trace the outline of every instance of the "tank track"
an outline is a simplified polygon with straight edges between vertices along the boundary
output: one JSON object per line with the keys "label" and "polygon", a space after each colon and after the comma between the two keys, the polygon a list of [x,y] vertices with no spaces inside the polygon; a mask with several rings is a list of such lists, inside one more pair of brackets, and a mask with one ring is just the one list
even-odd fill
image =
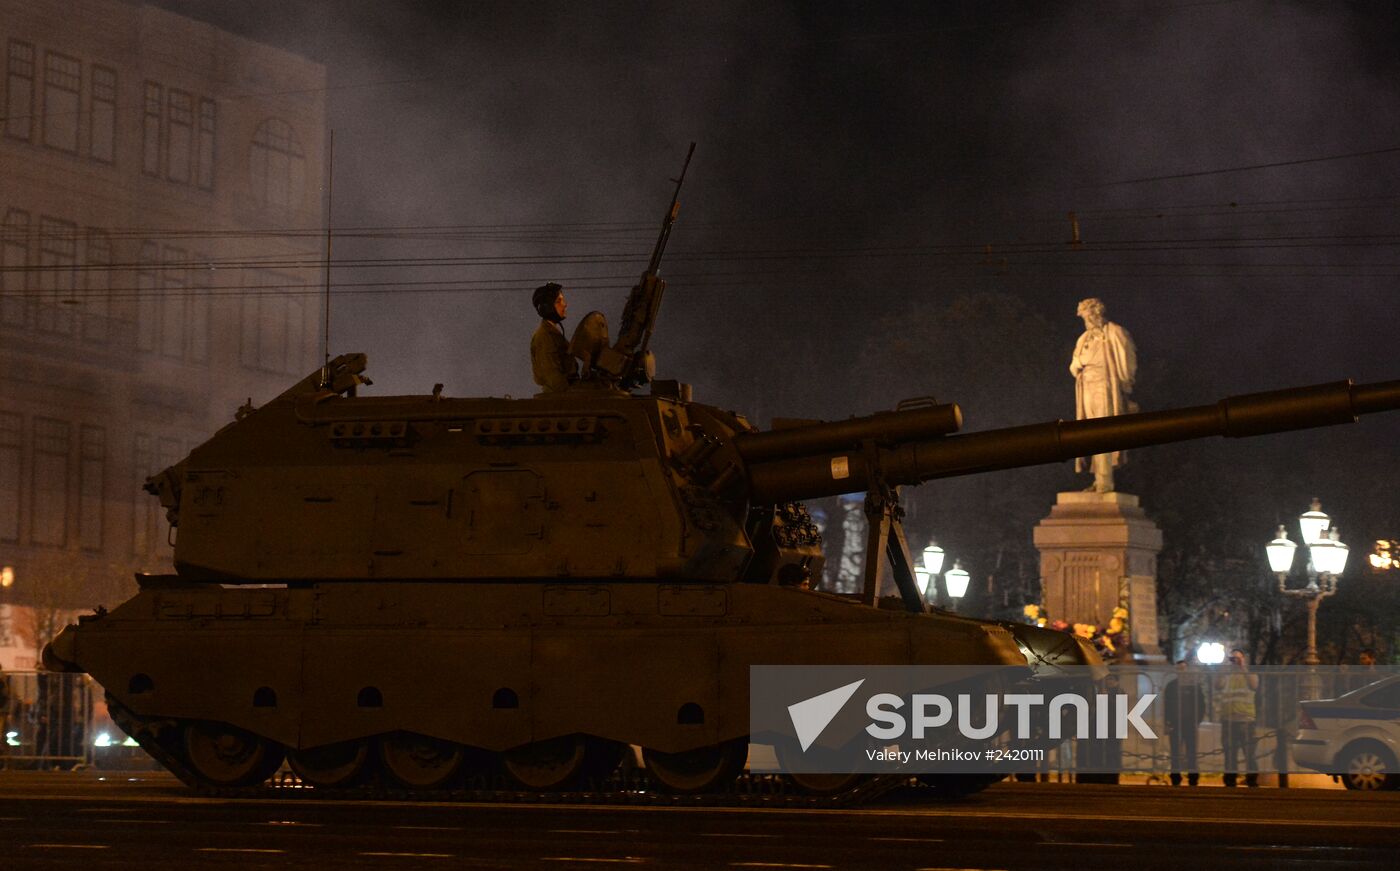
{"label": "tank track", "polygon": [[199,778],[185,763],[182,755],[178,748],[178,735],[179,725],[175,720],[140,718],[107,693],[106,700],[109,714],[115,724],[134,740],[154,759],[189,787],[198,788],[200,784]]}
{"label": "tank track", "polygon": [[322,800],[403,800],[455,803],[555,804],[693,807],[810,808],[841,808],[862,805],[914,782],[907,776],[879,775],[858,782],[847,790],[823,796],[799,792],[779,775],[744,774],[726,791],[689,795],[673,794],[655,790],[643,774],[625,778],[615,776],[579,791],[540,792],[510,788],[502,778],[473,778],[460,788],[417,791],[379,783],[343,788],[312,787],[301,783],[294,773],[284,769],[262,785],[234,789],[196,786],[199,795],[223,798],[262,798]]}
{"label": "tank track", "polygon": [[141,718],[109,696],[108,705],[113,721],[159,763],[202,796],[226,798],[299,798],[323,800],[408,800],[471,803],[574,804],[700,807],[834,808],[862,805],[916,781],[905,775],[877,775],[857,781],[844,791],[820,795],[801,792],[788,780],[778,775],[744,774],[723,791],[698,794],[674,794],[657,790],[643,771],[616,774],[603,780],[589,783],[587,789],[559,793],[513,789],[504,777],[472,777],[459,787],[415,791],[375,780],[352,787],[329,788],[306,785],[286,766],[262,784],[244,787],[219,787],[203,782],[186,762],[179,742],[180,724],[175,720]]}

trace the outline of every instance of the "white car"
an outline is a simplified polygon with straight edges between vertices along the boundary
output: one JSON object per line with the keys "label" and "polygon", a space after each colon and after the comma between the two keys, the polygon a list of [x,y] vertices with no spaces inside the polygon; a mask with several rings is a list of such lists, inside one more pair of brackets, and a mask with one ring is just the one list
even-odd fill
{"label": "white car", "polygon": [[1299,708],[1298,733],[1292,748],[1293,759],[1298,765],[1338,777],[1348,789],[1361,790],[1400,789],[1400,680],[1400,675],[1394,675],[1344,694],[1335,699],[1302,701]]}

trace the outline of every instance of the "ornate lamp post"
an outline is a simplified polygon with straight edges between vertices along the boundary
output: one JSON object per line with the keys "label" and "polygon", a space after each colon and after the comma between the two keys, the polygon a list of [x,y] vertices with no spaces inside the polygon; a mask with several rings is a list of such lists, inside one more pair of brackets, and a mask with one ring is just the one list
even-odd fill
{"label": "ornate lamp post", "polygon": [[1344,571],[1349,549],[1339,538],[1339,532],[1335,526],[1329,529],[1330,518],[1321,511],[1319,501],[1315,499],[1309,511],[1300,516],[1299,520],[1304,542],[1308,548],[1310,559],[1307,586],[1296,589],[1289,589],[1286,582],[1294,561],[1297,545],[1288,539],[1286,529],[1280,524],[1275,539],[1265,546],[1271,569],[1277,575],[1280,594],[1292,597],[1305,598],[1308,609],[1308,625],[1307,648],[1303,661],[1312,668],[1320,663],[1316,646],[1316,616],[1321,600],[1336,593],[1338,577]]}

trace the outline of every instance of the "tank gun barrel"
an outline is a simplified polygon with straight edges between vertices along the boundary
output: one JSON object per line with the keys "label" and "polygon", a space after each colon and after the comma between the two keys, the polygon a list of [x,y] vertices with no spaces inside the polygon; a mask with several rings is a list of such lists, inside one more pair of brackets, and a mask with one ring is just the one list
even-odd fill
{"label": "tank gun barrel", "polygon": [[902,403],[899,409],[867,416],[754,433],[745,433],[734,436],[734,445],[741,457],[748,463],[785,457],[856,448],[869,440],[878,444],[893,444],[955,433],[961,427],[962,417],[960,409],[956,404],[935,404],[930,400],[920,400],[918,407],[908,407],[909,403]]}
{"label": "tank gun barrel", "polygon": [[876,450],[846,452],[838,448],[747,463],[752,503],[771,504],[868,490],[878,474],[889,485],[912,485],[935,479],[1050,463],[1115,451],[1219,435],[1236,438],[1354,422],[1358,415],[1400,409],[1400,380],[1360,385],[1342,382],[1231,397],[1210,405],[1076,421],[1060,421],[888,445],[888,439],[877,439]]}

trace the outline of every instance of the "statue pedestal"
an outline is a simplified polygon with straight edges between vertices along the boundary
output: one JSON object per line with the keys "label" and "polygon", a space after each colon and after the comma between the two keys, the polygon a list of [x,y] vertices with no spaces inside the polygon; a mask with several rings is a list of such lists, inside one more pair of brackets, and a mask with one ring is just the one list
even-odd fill
{"label": "statue pedestal", "polygon": [[1164,662],[1159,645],[1156,604],[1156,561],[1162,546],[1162,532],[1144,513],[1136,496],[1124,493],[1060,492],[1050,514],[1035,527],[1032,539],[1040,552],[1043,605],[1053,619],[1106,626],[1115,608],[1125,604],[1128,610],[1132,660],[1140,662]]}

